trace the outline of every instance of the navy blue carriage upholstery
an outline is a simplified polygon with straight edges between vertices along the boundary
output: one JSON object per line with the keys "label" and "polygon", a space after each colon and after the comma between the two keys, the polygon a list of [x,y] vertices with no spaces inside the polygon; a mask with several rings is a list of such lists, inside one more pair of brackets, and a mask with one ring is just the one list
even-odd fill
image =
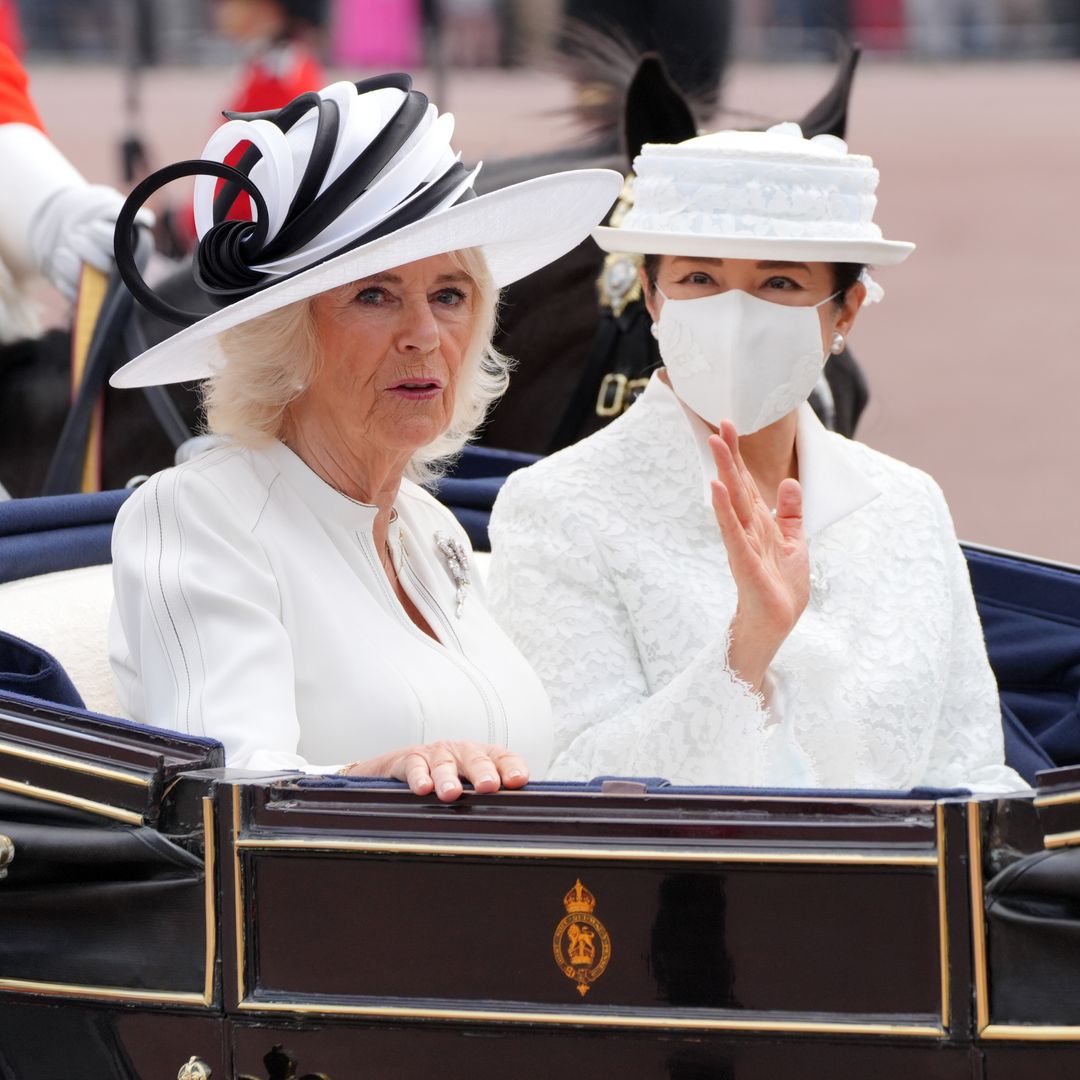
{"label": "navy blue carriage upholstery", "polygon": [[439,499],[452,510],[469,537],[475,550],[490,551],[487,527],[491,509],[502,483],[511,472],[535,462],[538,455],[481,447],[468,447],[458,460],[452,472],[438,482],[434,489]]}
{"label": "navy blue carriage upholstery", "polygon": [[82,709],[84,702],[62,665],[50,653],[25,640],[0,631],[0,691],[15,693],[20,696]]}
{"label": "navy blue carriage upholstery", "polygon": [[1080,570],[1050,565],[1015,555],[971,548],[966,551],[969,569],[991,661],[998,680],[1007,740],[1012,735],[1013,749],[1021,761],[1033,745],[1051,763],[1040,768],[1080,763]]}
{"label": "navy blue carriage upholstery", "polygon": [[128,489],[108,492],[6,500],[0,503],[0,583],[11,581],[55,571],[103,564],[111,561],[110,547],[112,524],[121,505],[131,493]]}
{"label": "navy blue carriage upholstery", "polygon": [[[1007,759],[1030,783],[1040,769],[1080,763],[1080,570],[1037,562],[1023,557],[968,547],[966,554],[990,656],[1000,686]],[[52,571],[108,563],[111,523],[129,491],[8,501],[0,503],[0,583]],[[536,460],[529,455],[481,448],[467,448],[454,472],[439,482],[436,493],[461,521],[477,550],[488,550],[487,521],[495,496],[507,474]],[[31,645],[5,635],[0,640],[0,690],[76,705],[78,696],[56,661]]]}

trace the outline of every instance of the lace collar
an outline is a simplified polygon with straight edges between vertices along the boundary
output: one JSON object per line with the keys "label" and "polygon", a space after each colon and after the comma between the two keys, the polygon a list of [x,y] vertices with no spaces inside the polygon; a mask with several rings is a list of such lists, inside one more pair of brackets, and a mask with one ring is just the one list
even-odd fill
{"label": "lace collar", "polygon": [[[854,460],[846,440],[828,431],[821,423],[807,402],[799,407],[796,440],[800,477],[804,498],[804,519],[807,537],[813,536],[871,502],[882,493],[863,473]],[[683,403],[666,383],[654,373],[638,405],[648,402],[650,408],[682,418],[693,437],[701,470],[701,488],[705,503],[711,507],[710,483],[715,474],[713,459],[707,441],[711,431],[707,424]]]}

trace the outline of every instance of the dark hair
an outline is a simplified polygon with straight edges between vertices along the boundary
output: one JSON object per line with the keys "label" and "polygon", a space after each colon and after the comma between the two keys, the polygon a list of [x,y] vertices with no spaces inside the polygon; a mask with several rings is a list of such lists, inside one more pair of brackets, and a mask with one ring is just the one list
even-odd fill
{"label": "dark hair", "polygon": [[[839,307],[843,305],[843,298],[848,290],[857,282],[866,266],[859,263],[840,262],[829,264],[832,271],[834,292],[839,294],[834,299],[834,303]],[[643,264],[647,279],[650,293],[655,291],[660,262],[662,255],[653,253],[644,255]]]}
{"label": "dark hair", "polygon": [[861,275],[866,268],[866,264],[842,262],[844,263],[830,263],[833,276],[834,291],[840,294],[835,300],[838,306],[842,306],[843,298],[851,287],[859,281]]}

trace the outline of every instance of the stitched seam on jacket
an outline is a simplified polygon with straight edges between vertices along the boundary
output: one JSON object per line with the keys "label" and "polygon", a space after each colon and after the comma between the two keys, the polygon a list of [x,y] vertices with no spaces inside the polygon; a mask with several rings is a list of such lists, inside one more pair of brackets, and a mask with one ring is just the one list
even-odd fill
{"label": "stitched seam on jacket", "polygon": [[281,474],[279,471],[274,477],[267,486],[264,498],[259,508],[251,525],[250,530],[253,536],[260,525],[261,519],[269,504],[272,490],[281,478]]}
{"label": "stitched seam on jacket", "polygon": [[[202,649],[201,639],[191,605],[183,586],[183,578],[179,571],[181,558],[185,546],[184,519],[179,507],[181,482],[179,478],[173,489],[174,516],[178,541],[177,570],[177,588],[184,607],[198,654],[202,675],[199,681],[199,693],[198,714],[200,718],[199,729],[200,733],[204,733],[202,697],[206,687],[206,659]],[[189,671],[186,715],[188,719],[188,729],[190,732],[190,714],[192,679]]]}
{"label": "stitched seam on jacket", "polygon": [[[175,619],[169,603],[164,583],[163,569],[165,550],[165,524],[161,513],[160,492],[160,481],[154,483],[153,497],[158,526],[157,586],[166,615],[173,633],[183,666],[186,684],[182,690],[178,687],[178,696],[182,696],[184,701],[183,709],[184,731],[190,731],[189,720],[191,675],[187,658]],[[181,704],[178,699],[177,706],[177,715],[179,716]],[[178,566],[180,553],[178,549],[177,560]]]}

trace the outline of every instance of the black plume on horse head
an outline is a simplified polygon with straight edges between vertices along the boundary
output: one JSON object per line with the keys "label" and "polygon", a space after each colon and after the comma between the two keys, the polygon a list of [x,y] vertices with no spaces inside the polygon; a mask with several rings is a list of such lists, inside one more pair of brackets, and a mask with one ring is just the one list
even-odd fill
{"label": "black plume on horse head", "polygon": [[840,54],[837,74],[833,84],[821,100],[806,113],[800,123],[804,136],[810,138],[819,134],[829,134],[842,139],[846,138],[848,111],[852,86],[861,51],[859,47],[853,46],[843,39],[839,39]]}
{"label": "black plume on horse head", "polygon": [[698,123],[690,104],[671,78],[659,54],[651,53],[642,56],[637,69],[626,90],[623,123],[623,144],[629,168],[646,142],[681,142],[694,137],[698,132]]}

